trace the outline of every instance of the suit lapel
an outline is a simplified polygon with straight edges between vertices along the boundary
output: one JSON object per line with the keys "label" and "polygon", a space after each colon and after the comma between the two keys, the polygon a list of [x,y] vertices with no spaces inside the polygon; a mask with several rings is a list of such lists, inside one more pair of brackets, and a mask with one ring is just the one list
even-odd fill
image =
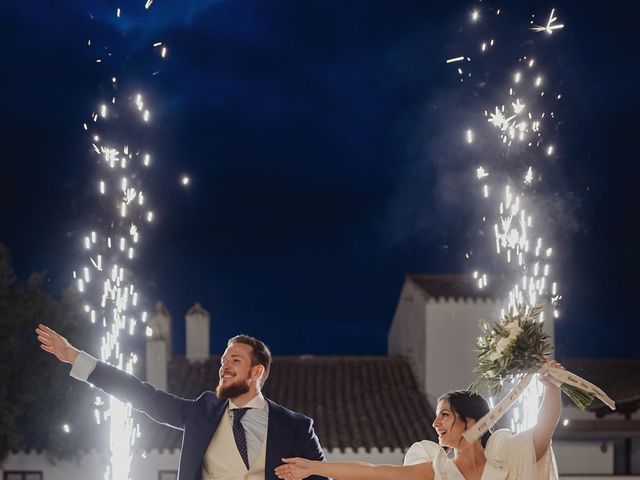
{"label": "suit lapel", "polygon": [[283,423],[284,419],[280,407],[271,400],[267,399],[269,407],[269,420],[266,440],[265,473],[265,479],[271,479],[275,478],[274,469],[282,463],[281,458],[284,451],[288,451],[284,447],[284,441],[287,435],[283,436],[282,433],[287,431]]}

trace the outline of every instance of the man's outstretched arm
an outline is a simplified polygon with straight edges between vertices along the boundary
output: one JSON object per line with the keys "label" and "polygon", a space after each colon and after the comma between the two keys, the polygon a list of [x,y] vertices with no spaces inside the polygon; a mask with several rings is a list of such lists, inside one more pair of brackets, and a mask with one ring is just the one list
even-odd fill
{"label": "man's outstretched arm", "polygon": [[40,324],[36,330],[37,337],[43,350],[53,355],[62,362],[73,364],[71,375],[75,378],[92,384],[122,401],[131,403],[134,409],[144,412],[155,421],[182,429],[186,421],[187,410],[193,405],[194,400],[184,399],[156,389],[150,384],[142,382],[134,376],[96,359],[74,347],[64,337],[45,325]]}

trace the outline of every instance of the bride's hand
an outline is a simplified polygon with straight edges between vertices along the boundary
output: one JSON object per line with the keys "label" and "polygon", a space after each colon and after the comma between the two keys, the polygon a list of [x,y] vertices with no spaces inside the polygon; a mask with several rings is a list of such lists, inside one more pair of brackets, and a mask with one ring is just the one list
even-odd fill
{"label": "bride's hand", "polygon": [[[552,380],[548,374],[539,375],[539,379],[545,388],[559,388],[557,384]],[[550,367],[565,370],[565,366],[554,360],[548,359],[544,362]]]}
{"label": "bride's hand", "polygon": [[312,462],[306,459],[296,457],[292,458],[284,458],[281,460],[285,463],[279,466],[275,469],[275,473],[278,478],[285,480],[298,480],[306,478],[312,474],[311,468],[312,466]]}

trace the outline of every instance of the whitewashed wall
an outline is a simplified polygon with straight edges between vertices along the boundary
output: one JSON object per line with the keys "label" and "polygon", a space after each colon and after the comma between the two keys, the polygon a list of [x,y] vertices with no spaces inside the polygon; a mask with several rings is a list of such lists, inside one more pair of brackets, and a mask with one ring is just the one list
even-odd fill
{"label": "whitewashed wall", "polygon": [[77,460],[72,460],[64,461],[58,460],[52,461],[49,456],[45,453],[30,452],[30,453],[19,452],[14,454],[10,454],[2,466],[2,469],[6,471],[19,470],[29,470],[42,471],[45,480],[58,480],[102,478],[107,458],[94,452],[85,453]]}
{"label": "whitewashed wall", "polygon": [[[640,476],[613,477],[613,445],[608,442],[606,451],[601,451],[602,442],[577,442],[555,441],[554,446],[561,476],[570,474],[572,480],[602,480],[618,478],[622,480],[640,480]],[[0,470],[30,470],[43,471],[45,480],[59,480],[103,478],[108,458],[93,452],[85,453],[79,460],[61,461],[52,461],[46,454],[33,452],[10,454]],[[131,479],[136,480],[157,480],[159,470],[177,470],[180,450],[176,450],[153,451],[146,454],[146,458],[137,455],[132,462]],[[376,464],[390,464],[401,465],[404,457],[404,452],[399,449],[372,449],[369,453],[363,448],[355,449],[348,448],[343,452],[336,450],[325,451],[325,455],[329,461],[360,461]],[[599,475],[593,477],[588,475]]]}
{"label": "whitewashed wall", "polygon": [[[1,471],[23,470],[42,471],[45,480],[94,479],[103,478],[109,460],[107,456],[92,452],[88,452],[81,455],[78,460],[53,460],[45,453],[29,452],[31,453],[18,452],[9,456],[2,466]],[[163,470],[178,470],[179,450],[171,451],[165,450],[161,452],[155,451],[147,453],[144,459],[140,454],[133,457],[131,468],[131,478],[135,480],[158,480],[158,471]]]}
{"label": "whitewashed wall", "polygon": [[559,473],[562,475],[583,474],[587,473],[590,474],[611,475],[614,471],[614,447],[613,442],[593,441],[579,441],[553,440],[553,446],[558,466]]}
{"label": "whitewashed wall", "polygon": [[[10,454],[1,468],[7,471],[16,470],[32,470],[44,472],[44,480],[58,480],[102,478],[109,458],[94,452],[83,453],[78,460],[63,461],[59,460],[53,460],[44,453],[32,452],[28,453],[20,452],[15,454]],[[162,470],[177,471],[179,459],[179,449],[158,451],[154,450],[143,455],[135,455],[132,461],[131,470],[131,479],[136,480],[158,480],[158,472]],[[355,460],[378,464],[402,464],[404,454],[402,450],[385,448],[381,450],[373,449],[368,453],[363,447],[355,450],[348,448],[343,452],[336,450],[325,450],[325,456],[332,461],[350,461]]]}
{"label": "whitewashed wall", "polygon": [[423,295],[412,281],[406,280],[403,286],[396,310],[388,335],[388,351],[390,355],[400,355],[409,359],[420,389],[425,390],[424,382],[426,365],[425,361],[426,337],[426,329],[425,312],[426,302]]}
{"label": "whitewashed wall", "polygon": [[404,452],[400,449],[390,449],[386,447],[381,450],[373,449],[368,453],[363,447],[355,450],[347,447],[344,452],[336,449],[328,451],[329,450],[323,450],[328,461],[358,461],[376,464],[386,464],[401,465],[404,458]]}
{"label": "whitewashed wall", "polygon": [[426,303],[426,355],[425,360],[426,368],[424,380],[426,394],[430,402],[434,407],[438,396],[449,391],[467,388],[474,378],[473,369],[477,362],[476,343],[480,334],[479,323],[480,319],[492,320],[498,318],[500,306],[493,301],[480,299],[475,300],[431,299]]}

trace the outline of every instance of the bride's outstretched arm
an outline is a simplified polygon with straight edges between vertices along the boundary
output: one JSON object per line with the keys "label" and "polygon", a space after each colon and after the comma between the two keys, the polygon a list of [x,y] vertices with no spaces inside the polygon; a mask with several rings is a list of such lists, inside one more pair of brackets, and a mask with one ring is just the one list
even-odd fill
{"label": "bride's outstretched arm", "polygon": [[410,466],[380,465],[375,465],[359,462],[331,462],[313,461],[300,458],[283,458],[284,464],[276,468],[275,473],[282,480],[297,480],[305,478],[311,475],[316,475],[333,478],[337,480],[433,480],[435,475],[431,462],[428,462]]}
{"label": "bride's outstretched arm", "polygon": [[[534,428],[533,435],[533,439],[536,456],[536,461],[540,460],[549,447],[554,432],[559,421],[561,410],[561,389],[543,376],[541,380],[544,386],[544,392],[543,401],[538,414],[537,424]],[[552,366],[563,368],[558,362],[552,361],[548,361]]]}

